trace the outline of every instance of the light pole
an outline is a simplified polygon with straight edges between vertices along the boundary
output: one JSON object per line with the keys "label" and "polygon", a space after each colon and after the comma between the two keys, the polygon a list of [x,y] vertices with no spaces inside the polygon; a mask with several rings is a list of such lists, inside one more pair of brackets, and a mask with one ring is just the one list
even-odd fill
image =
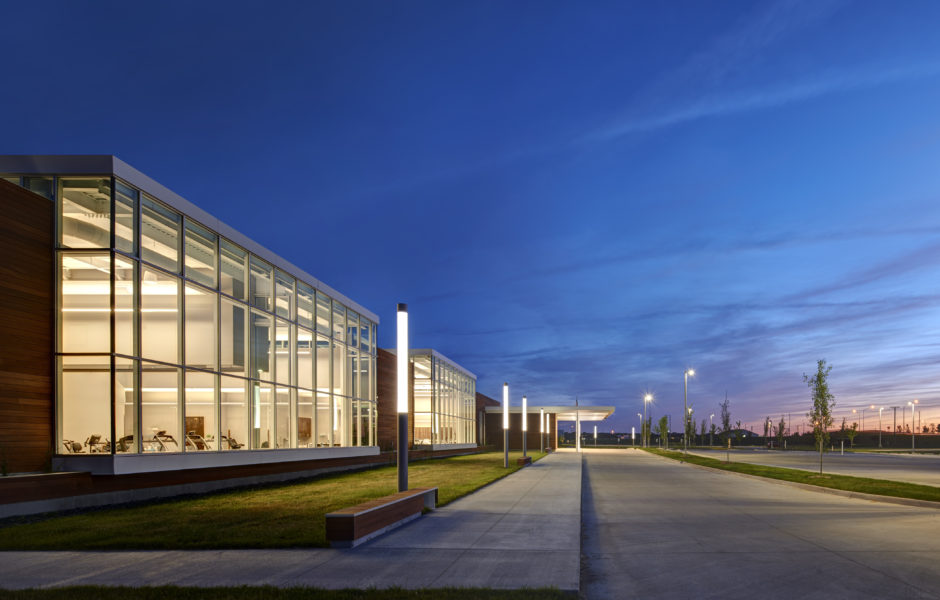
{"label": "light pole", "polygon": [[550,428],[550,414],[546,413],[545,416],[545,423],[546,443],[549,448],[550,446],[550,435],[551,437]]}
{"label": "light pole", "polygon": [[648,393],[644,397],[644,407],[642,429],[644,433],[643,447],[646,448],[648,445],[649,433],[647,426],[647,405],[653,400],[653,396]]}
{"label": "light pole", "polygon": [[545,430],[544,413],[544,409],[540,408],[540,418],[539,416],[540,424],[540,452],[544,454],[544,436]]}
{"label": "light pole", "polygon": [[508,468],[509,464],[508,457],[509,429],[509,392],[508,383],[504,382],[503,393],[503,407],[504,455],[504,468]]}
{"label": "light pole", "polygon": [[594,425],[594,441],[595,449],[597,446],[597,425]]}
{"label": "light pole", "polygon": [[400,493],[408,490],[408,434],[407,430],[408,416],[408,357],[408,318],[407,305],[400,302],[397,306],[397,355],[396,360],[398,431],[397,463],[398,471],[398,489]]}
{"label": "light pole", "polygon": [[714,431],[713,424],[713,420],[714,414],[711,414],[709,418],[710,426],[709,430],[710,438],[710,446],[713,446],[713,435]]}
{"label": "light pole", "polygon": [[882,448],[882,413],[884,409],[884,407],[879,407],[879,448]]}
{"label": "light pole", "polygon": [[914,399],[913,402],[908,402],[912,409],[912,425],[911,429],[912,439],[912,455],[915,451],[915,420],[914,422],[915,415],[914,415],[916,404],[918,404],[918,399]]}
{"label": "light pole", "polygon": [[525,458],[527,455],[527,446],[526,442],[527,434],[527,397],[523,394],[522,401],[522,441],[523,457]]}
{"label": "light pole", "polygon": [[688,427],[687,423],[688,417],[688,404],[687,400],[688,382],[689,376],[694,376],[694,370],[690,368],[684,372],[684,402],[685,410],[684,417],[687,421],[684,425],[684,431],[683,435],[684,441],[684,449],[687,454],[688,444],[687,433]]}

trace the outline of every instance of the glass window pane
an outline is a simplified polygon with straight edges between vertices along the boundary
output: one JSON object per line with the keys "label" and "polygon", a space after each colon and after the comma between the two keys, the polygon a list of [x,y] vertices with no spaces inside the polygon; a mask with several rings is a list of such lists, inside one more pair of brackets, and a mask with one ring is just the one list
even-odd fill
{"label": "glass window pane", "polygon": [[59,425],[61,444],[58,451],[65,454],[80,453],[99,453],[110,452],[108,437],[110,433],[110,381],[111,377],[110,360],[107,356],[99,356],[89,357],[59,357]]}
{"label": "glass window pane", "polygon": [[277,315],[289,319],[293,319],[294,297],[294,278],[279,270],[275,270],[275,281],[276,287],[275,292],[276,296],[275,301],[275,310]]}
{"label": "glass window pane", "polygon": [[349,416],[351,411],[351,403],[350,399],[338,396],[334,396],[333,411],[333,446],[350,446],[349,435],[351,431],[351,424]]}
{"label": "glass window pane", "polygon": [[223,238],[220,243],[221,266],[220,289],[224,293],[241,300],[246,300],[247,286],[247,262],[248,256],[247,252]]}
{"label": "glass window pane", "polygon": [[59,222],[60,242],[62,246],[74,248],[110,248],[111,178],[78,179],[59,179],[59,209]]}
{"label": "glass window pane", "polygon": [[350,345],[347,349],[347,361],[345,369],[345,373],[347,384],[346,395],[354,397],[358,396],[358,391],[357,387],[358,383],[358,379],[357,375],[358,371],[358,352]]}
{"label": "glass window pane", "polygon": [[246,381],[235,377],[222,376],[220,391],[221,409],[220,450],[237,450],[247,447],[248,437],[248,399]]}
{"label": "glass window pane", "polygon": [[274,405],[273,390],[271,384],[262,382],[252,382],[251,386],[252,392],[252,449],[268,449],[273,448],[274,440]]}
{"label": "glass window pane", "polygon": [[267,311],[272,311],[272,267],[260,259],[252,255],[250,258],[250,292],[251,299],[250,303],[254,306]]}
{"label": "glass window pane", "polygon": [[276,404],[275,408],[276,422],[276,448],[289,448],[293,447],[291,436],[292,431],[291,422],[293,392],[293,388],[277,386],[276,391]]}
{"label": "glass window pane", "polygon": [[314,392],[300,388],[297,393],[298,394],[297,407],[297,431],[296,435],[297,443],[297,447],[301,448],[314,447],[316,443],[312,433],[315,431],[314,422],[315,415],[314,406]]}
{"label": "glass window pane", "polygon": [[61,253],[60,258],[60,313],[59,344],[62,352],[110,352],[110,254],[83,254]]}
{"label": "glass window pane", "polygon": [[316,361],[316,389],[320,392],[327,393],[331,393],[331,355],[330,340],[324,336],[318,335],[317,338]]}
{"label": "glass window pane", "polygon": [[327,296],[317,291],[316,296],[317,305],[316,310],[317,331],[329,335],[331,332],[331,299]]}
{"label": "glass window pane", "polygon": [[[54,189],[54,179],[51,177],[24,177],[23,184],[24,188],[33,192],[50,200],[54,200],[55,196]],[[16,181],[13,182],[18,184]]]}
{"label": "glass window pane", "polygon": [[137,190],[118,181],[115,187],[115,248],[133,255],[135,251],[135,217],[138,195]]}
{"label": "glass window pane", "polygon": [[315,293],[313,288],[301,282],[297,282],[297,320],[300,325],[312,329],[314,328],[315,298]]}
{"label": "glass window pane", "polygon": [[346,362],[346,356],[345,358],[346,346],[334,341],[333,350],[333,367],[332,388],[333,394],[347,395]]}
{"label": "glass window pane", "polygon": [[349,441],[349,445],[354,446],[360,446],[360,423],[358,407],[358,402],[354,399],[347,402],[350,410],[349,415],[351,428],[350,429],[351,436]]}
{"label": "glass window pane", "polygon": [[371,362],[372,358],[368,354],[360,353],[358,363],[358,370],[357,397],[369,400],[371,400],[370,385],[371,380],[370,373]]}
{"label": "glass window pane", "polygon": [[212,370],[216,370],[216,347],[217,341],[216,332],[217,294],[191,284],[187,284],[184,291],[185,311],[185,363],[190,366],[196,366]]}
{"label": "glass window pane", "polygon": [[291,327],[289,323],[282,319],[276,319],[275,346],[276,367],[275,372],[276,382],[286,385],[291,385],[291,366],[293,362],[291,359],[292,346],[291,341]]}
{"label": "glass window pane", "polygon": [[195,281],[214,289],[216,285],[216,252],[217,234],[191,221],[186,218],[185,249],[185,276]]}
{"label": "glass window pane", "polygon": [[334,338],[340,341],[345,341],[345,308],[337,302],[333,301],[333,334]]}
{"label": "glass window pane", "polygon": [[223,297],[221,304],[220,334],[221,348],[221,371],[228,374],[247,375],[246,349],[247,339],[247,308]]}
{"label": "glass window pane", "polygon": [[371,329],[371,323],[364,318],[361,318],[360,323],[360,349],[367,353],[371,353],[370,333]]}
{"label": "glass window pane", "polygon": [[179,363],[179,312],[178,308],[180,280],[155,269],[143,267],[141,275],[141,353],[143,357],[171,363]]}
{"label": "glass window pane", "polygon": [[178,368],[142,362],[141,375],[141,406],[142,452],[182,452],[180,430],[180,410],[179,387],[180,370]]}
{"label": "glass window pane", "polygon": [[297,334],[297,385],[302,388],[309,389],[313,389],[313,351],[313,345],[314,335],[311,331],[298,327]]}
{"label": "glass window pane", "polygon": [[179,273],[179,266],[180,214],[166,207],[143,194],[141,201],[141,258],[175,273]]}
{"label": "glass window pane", "polygon": [[[272,371],[271,350],[273,333],[272,320],[269,316],[253,311],[250,316],[251,323],[250,331],[251,365],[250,376],[267,380],[272,380]],[[269,397],[268,402],[273,401]]]}
{"label": "glass window pane", "polygon": [[119,255],[115,255],[115,351],[119,353],[136,356],[136,328],[135,307],[136,303],[134,293],[137,277],[137,261],[126,259]]}
{"label": "glass window pane", "polygon": [[332,439],[331,435],[332,429],[332,414],[330,396],[328,393],[323,393],[318,391],[316,395],[316,416],[317,446],[326,447],[332,446]]}
{"label": "glass window pane", "polygon": [[186,452],[215,450],[219,447],[216,444],[216,396],[215,389],[216,375],[209,373],[194,371],[187,371],[185,375],[185,439],[184,446]]}
{"label": "glass window pane", "polygon": [[358,338],[359,322],[357,313],[350,310],[347,314],[347,343],[352,347],[358,347]]}
{"label": "glass window pane", "polygon": [[116,443],[115,448],[115,453],[138,453],[138,444],[135,438],[136,424],[136,361],[118,357],[115,360],[114,387],[115,392],[114,405],[114,426]]}

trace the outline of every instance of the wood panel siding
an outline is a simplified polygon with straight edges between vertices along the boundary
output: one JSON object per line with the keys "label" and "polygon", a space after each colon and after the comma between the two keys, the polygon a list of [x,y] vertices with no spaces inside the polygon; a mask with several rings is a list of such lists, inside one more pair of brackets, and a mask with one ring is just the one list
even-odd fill
{"label": "wood panel siding", "polygon": [[0,254],[3,258],[0,264],[0,398],[0,463],[10,473],[37,471],[47,468],[54,448],[53,435],[53,373],[54,251],[53,228],[54,206],[51,201],[8,182],[0,179]]}
{"label": "wood panel siding", "polygon": [[[397,406],[397,363],[395,354],[386,350],[378,348],[376,361],[377,383],[376,387],[377,435],[379,449],[385,451],[397,449],[397,425],[398,421]],[[408,423],[408,440],[409,448],[413,446],[414,380],[414,365],[409,361],[409,400]]]}

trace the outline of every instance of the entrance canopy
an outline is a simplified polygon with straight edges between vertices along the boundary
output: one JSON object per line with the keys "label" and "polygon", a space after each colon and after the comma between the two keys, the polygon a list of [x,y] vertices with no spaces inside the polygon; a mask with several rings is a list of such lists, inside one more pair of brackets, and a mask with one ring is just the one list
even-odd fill
{"label": "entrance canopy", "polygon": [[[556,421],[574,421],[579,419],[582,421],[599,421],[603,420],[614,413],[615,407],[611,406],[555,406],[534,405],[527,408],[527,413],[538,413],[541,409],[546,413],[555,415]],[[489,406],[485,409],[487,414],[498,413],[502,413],[503,409],[501,406]],[[510,406],[510,413],[515,414],[521,413],[521,406]]]}

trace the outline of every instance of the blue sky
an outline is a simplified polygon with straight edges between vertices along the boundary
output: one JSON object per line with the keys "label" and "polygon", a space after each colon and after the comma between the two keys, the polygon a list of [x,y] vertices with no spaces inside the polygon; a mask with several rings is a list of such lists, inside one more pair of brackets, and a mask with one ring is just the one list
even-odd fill
{"label": "blue sky", "polygon": [[734,419],[750,424],[788,412],[796,423],[811,404],[802,376],[822,357],[834,365],[831,382],[839,419],[855,406],[901,406],[919,397],[925,423],[940,420],[940,35],[940,3],[796,0],[775,2],[375,2],[197,3],[55,2],[7,3],[0,52],[7,57],[0,154],[109,153],[119,157],[381,315],[380,345],[393,346],[395,303],[410,303],[414,346],[433,347],[478,374],[478,391],[499,398],[501,382],[509,380],[515,403],[526,392],[532,404],[583,402],[617,407],[605,428],[630,429],[647,388],[657,396],[651,413],[681,415],[683,370],[695,367],[689,398],[698,418],[714,412],[727,391]]}

